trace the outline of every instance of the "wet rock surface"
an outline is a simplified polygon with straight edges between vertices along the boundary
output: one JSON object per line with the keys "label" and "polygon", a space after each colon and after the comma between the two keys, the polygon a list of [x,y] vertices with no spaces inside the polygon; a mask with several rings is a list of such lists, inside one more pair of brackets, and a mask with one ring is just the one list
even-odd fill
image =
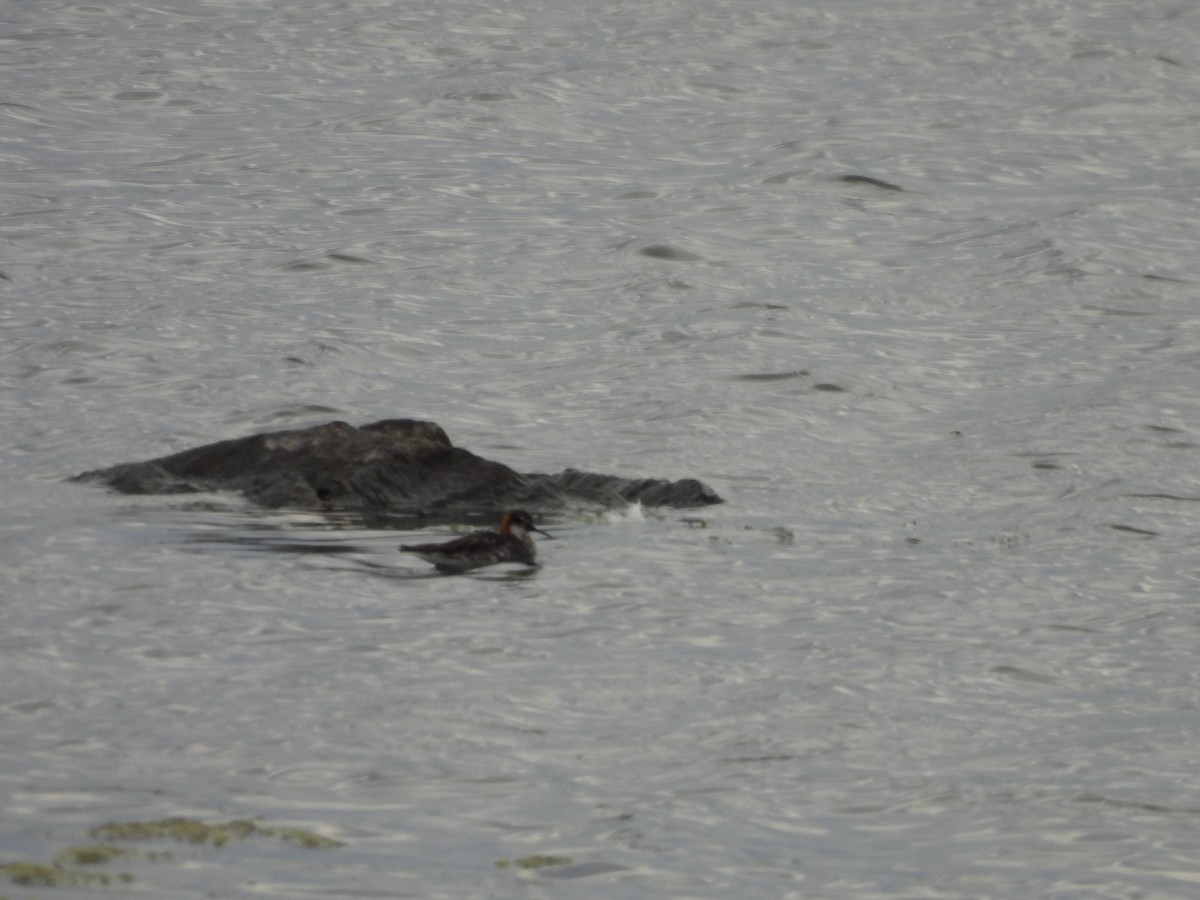
{"label": "wet rock surface", "polygon": [[637,501],[652,507],[688,508],[723,502],[712,490],[697,480],[630,479],[569,469],[553,474],[526,474],[453,445],[443,429],[433,422],[397,418],[357,427],[338,421],[317,426],[221,441],[149,461],[129,463],[83,473],[72,480],[103,485],[127,494],[176,494],[231,490],[262,506],[381,511],[424,516],[443,516],[520,507],[544,514],[574,508],[613,508]]}

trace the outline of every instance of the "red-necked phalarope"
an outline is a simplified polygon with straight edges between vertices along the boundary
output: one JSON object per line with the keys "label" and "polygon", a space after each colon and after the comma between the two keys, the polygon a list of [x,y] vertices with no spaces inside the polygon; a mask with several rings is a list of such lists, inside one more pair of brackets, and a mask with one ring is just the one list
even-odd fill
{"label": "red-necked phalarope", "polygon": [[514,562],[535,565],[536,549],[530,533],[536,532],[548,538],[554,537],[535,527],[531,514],[522,510],[515,510],[503,515],[497,531],[478,531],[447,542],[436,544],[401,545],[399,550],[415,554],[445,572],[458,572],[499,563]]}

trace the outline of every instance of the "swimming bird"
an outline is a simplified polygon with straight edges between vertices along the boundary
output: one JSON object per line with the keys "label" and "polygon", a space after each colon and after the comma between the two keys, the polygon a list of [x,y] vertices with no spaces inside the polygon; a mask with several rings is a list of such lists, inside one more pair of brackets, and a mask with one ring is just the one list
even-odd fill
{"label": "swimming bird", "polygon": [[517,562],[536,566],[536,549],[530,533],[536,532],[548,538],[554,537],[535,527],[531,514],[523,510],[514,510],[503,515],[497,530],[481,530],[447,542],[435,544],[401,545],[399,550],[413,554],[431,563],[443,572],[461,572],[484,566],[507,562]]}

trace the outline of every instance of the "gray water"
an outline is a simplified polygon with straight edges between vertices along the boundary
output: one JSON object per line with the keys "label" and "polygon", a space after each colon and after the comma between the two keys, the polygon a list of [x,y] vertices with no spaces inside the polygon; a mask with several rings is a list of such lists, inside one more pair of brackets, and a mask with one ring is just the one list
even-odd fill
{"label": "gray water", "polygon": [[[265,828],[302,828],[345,844],[306,850],[262,833],[220,847],[152,840],[93,870],[134,880],[115,886],[0,887],[20,896],[549,898],[1194,897],[1200,881],[1198,451],[1200,400],[1200,7],[1172,0],[604,2],[47,2],[0,7],[0,430],[0,734],[0,862],[47,862],[106,822],[252,819]],[[130,498],[63,481],[76,472],[266,430],[404,416],[437,420],[458,444],[528,472],[575,467],[630,476],[701,477],[728,500],[714,509],[550,521],[540,570],[436,578],[395,546],[449,534],[246,506],[233,496]]]}

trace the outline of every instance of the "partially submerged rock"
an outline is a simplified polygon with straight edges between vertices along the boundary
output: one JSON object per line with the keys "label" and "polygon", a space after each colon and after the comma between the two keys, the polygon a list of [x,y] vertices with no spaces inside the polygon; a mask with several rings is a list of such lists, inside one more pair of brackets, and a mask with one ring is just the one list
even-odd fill
{"label": "partially submerged rock", "polygon": [[524,474],[453,445],[441,427],[431,422],[398,418],[356,427],[337,421],[309,428],[258,435],[218,442],[149,461],[124,464],[80,474],[73,480],[101,484],[128,494],[170,494],[234,490],[262,506],[373,511],[436,517],[520,507],[539,512],[556,512],[573,506],[612,508],[639,501],[648,506],[687,508],[723,502],[712,490],[693,478],[672,482],[654,479],[633,480],[569,469],[555,474]]}

